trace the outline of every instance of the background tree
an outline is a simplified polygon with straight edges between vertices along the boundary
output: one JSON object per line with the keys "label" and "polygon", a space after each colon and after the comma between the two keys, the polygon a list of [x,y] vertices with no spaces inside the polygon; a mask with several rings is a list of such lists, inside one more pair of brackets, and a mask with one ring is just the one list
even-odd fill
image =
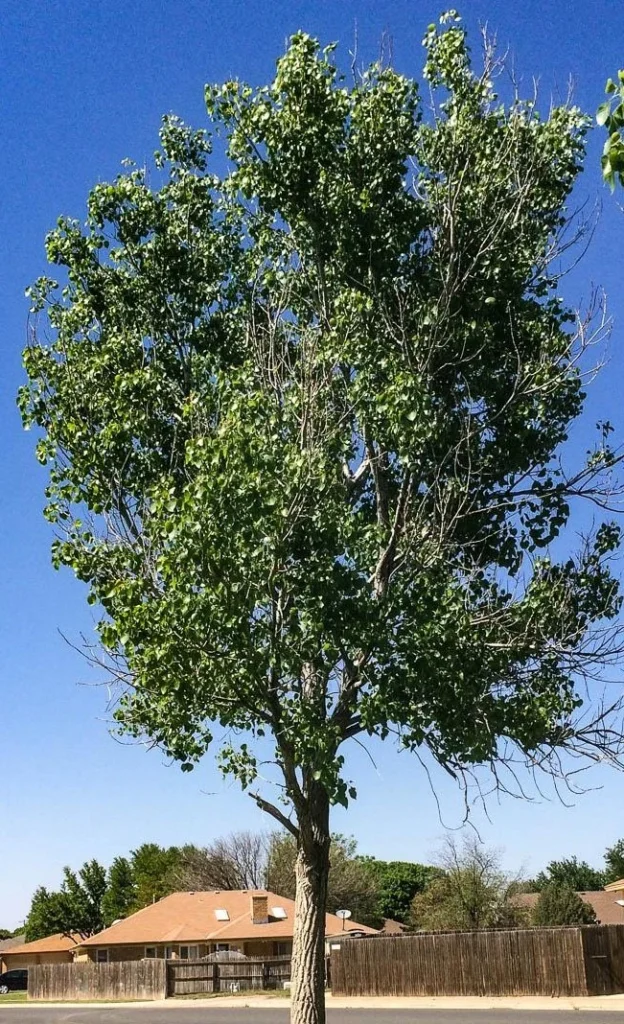
{"label": "background tree", "polygon": [[576,891],[569,885],[551,880],[540,892],[532,916],[532,924],[544,927],[555,926],[593,924],[598,923],[594,909],[590,904],[582,900]]}
{"label": "background tree", "polygon": [[393,861],[382,861],[372,857],[365,857],[360,860],[371,873],[377,885],[377,897],[379,913],[382,919],[388,918],[404,923],[408,921],[414,897],[425,890],[432,880],[440,875],[440,868],[411,862]]}
{"label": "background tree", "polygon": [[204,848],[186,844],[181,848],[179,862],[173,876],[176,887],[182,890],[198,890],[221,889],[225,890],[248,889],[260,889],[266,887],[267,859],[269,843],[267,836],[247,831],[241,831],[216,840]]}
{"label": "background tree", "polygon": [[174,846],[167,848],[162,847],[154,843],[145,843],[131,852],[131,867],[135,885],[136,897],[133,909],[139,909],[157,901],[176,890],[175,876],[180,860],[180,850]]}
{"label": "background tree", "polygon": [[523,923],[527,916],[524,908],[518,905],[516,899],[521,887],[518,877],[511,876],[502,869],[498,853],[486,848],[475,839],[465,839],[459,846],[452,837],[445,842],[436,862],[442,873],[431,881],[425,890],[413,899],[409,921],[410,927],[417,930],[431,931],[452,930],[478,930],[494,927],[516,927]]}
{"label": "background tree", "polygon": [[[583,406],[585,391],[579,365],[593,336],[556,294],[568,199],[583,158],[586,120],[576,108],[553,108],[543,117],[518,97],[506,108],[493,94],[494,59],[473,71],[463,28],[454,13],[425,34],[427,103],[421,104],[416,84],[386,67],[374,66],[350,88],[339,75],[330,52],[302,33],[294,37],[270,86],[254,90],[237,81],[205,90],[211,131],[224,135],[229,163],[225,178],[208,169],[210,138],[168,117],[163,123],[156,175],[137,167],[92,189],[86,225],[64,218],[47,239],[47,253],[63,280],[41,279],[31,290],[33,316],[46,310],[51,331],[35,337],[24,355],[29,382],[19,398],[26,424],[39,427],[38,458],[51,466],[46,515],[65,533],[54,545],[54,564],[71,566],[102,610],[99,632],[106,662],[123,690],[115,713],[120,728],[151,739],[188,770],[209,749],[215,730],[227,737],[219,761],[295,839],[298,848],[292,1010],[296,1024],[324,1021],[324,918],[331,839],[330,808],[357,795],[344,769],[343,744],[359,736],[398,736],[405,749],[427,751],[458,778],[485,762],[504,780],[520,759],[557,772],[566,752],[617,760],[623,740],[593,682],[620,648],[615,624],[621,597],[608,563],[620,546],[620,529],[606,521],[572,551],[571,508],[585,496],[595,508],[612,504],[614,452],[604,423],[586,463],[567,467],[559,452]],[[259,760],[280,787],[277,803],[261,790]],[[581,712],[587,680],[592,700]]]}
{"label": "background tree", "polygon": [[607,848],[604,858],[605,862],[605,868],[603,884],[607,884],[624,879],[624,839],[620,839],[612,846]]}
{"label": "background tree", "polygon": [[132,865],[126,857],[115,857],[108,871],[106,891],[102,899],[102,915],[105,926],[109,926],[115,921],[129,915],[137,906],[137,888]]}
{"label": "background tree", "polygon": [[31,941],[53,934],[60,933],[70,937],[77,935],[83,938],[89,937],[102,929],[104,925],[102,904],[106,888],[106,871],[97,860],[86,862],[77,874],[68,867],[63,868],[64,877],[59,891],[49,892],[42,886],[35,891],[25,926],[26,940]]}
{"label": "background tree", "polygon": [[539,873],[534,881],[534,889],[538,892],[553,884],[570,888],[574,891],[595,891],[603,888],[606,883],[606,877],[605,872],[592,868],[586,861],[579,861],[576,856],[552,861],[547,865],[545,870]]}
{"label": "background tree", "polygon": [[107,886],[106,870],[95,858],[84,864],[77,874],[68,868],[64,868],[64,877],[61,887],[61,894],[65,899],[67,917],[63,930],[65,934],[77,933],[84,937],[90,936],[101,930],[104,925],[102,905]]}
{"label": "background tree", "polygon": [[[379,905],[379,887],[376,879],[362,860],[356,856],[357,846],[355,840],[335,833],[331,841],[329,858],[330,862],[327,893],[327,910],[332,913],[339,909],[350,909],[354,921],[374,927],[381,927],[383,920]],[[296,898],[296,877],[297,845],[293,836],[287,833],[279,832],[272,835],[268,854],[267,873],[267,888],[292,900]]]}
{"label": "background tree", "polygon": [[26,919],[24,929],[26,941],[34,941],[55,933],[62,931],[61,910],[59,906],[59,893],[50,893],[45,887],[41,886],[35,890],[32,898],[29,913]]}

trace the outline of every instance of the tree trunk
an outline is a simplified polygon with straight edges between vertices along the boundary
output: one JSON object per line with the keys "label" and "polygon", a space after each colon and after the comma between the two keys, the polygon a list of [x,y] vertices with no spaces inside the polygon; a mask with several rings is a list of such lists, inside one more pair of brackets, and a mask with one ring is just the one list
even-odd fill
{"label": "tree trunk", "polygon": [[330,841],[329,826],[329,802],[323,789],[314,782],[306,809],[298,814],[299,834],[296,867],[296,908],[292,964],[291,1001],[291,1024],[325,1024],[325,922]]}

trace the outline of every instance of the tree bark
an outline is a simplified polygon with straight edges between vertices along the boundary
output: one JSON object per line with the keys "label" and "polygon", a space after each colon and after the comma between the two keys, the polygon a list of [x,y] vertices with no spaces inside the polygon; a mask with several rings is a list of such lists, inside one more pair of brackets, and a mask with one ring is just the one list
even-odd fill
{"label": "tree bark", "polygon": [[296,907],[292,962],[291,1001],[291,1024],[325,1024],[325,922],[330,844],[329,821],[329,801],[323,788],[312,782],[305,808],[300,809],[298,815],[299,833],[296,866]]}

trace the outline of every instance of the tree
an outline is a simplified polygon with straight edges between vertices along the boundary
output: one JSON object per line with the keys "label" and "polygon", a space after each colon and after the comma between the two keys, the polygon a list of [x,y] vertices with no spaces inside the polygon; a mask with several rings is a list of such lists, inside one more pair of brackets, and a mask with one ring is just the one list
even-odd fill
{"label": "tree", "polygon": [[155,902],[175,891],[175,873],[178,868],[181,853],[177,847],[164,848],[154,843],[144,843],[131,853],[131,868],[134,879],[136,896],[133,910],[137,910]]}
{"label": "tree", "polygon": [[35,890],[32,898],[30,910],[26,920],[24,928],[25,938],[28,942],[43,938],[63,930],[62,925],[62,909],[59,905],[60,893],[49,893],[45,887],[41,886]]}
{"label": "tree", "polygon": [[606,883],[606,877],[604,872],[592,868],[587,862],[578,860],[576,856],[556,861],[551,861],[544,871],[540,872],[534,881],[534,890],[541,891],[552,884],[566,886],[574,891],[589,891],[602,889]]}
{"label": "tree", "polygon": [[96,859],[92,860],[84,864],[77,874],[68,867],[63,868],[64,877],[59,892],[48,892],[43,886],[35,890],[25,928],[27,942],[53,934],[61,933],[70,937],[76,935],[86,938],[100,931],[104,925],[102,904],[106,888],[106,872]]}
{"label": "tree", "polygon": [[266,870],[268,845],[266,836],[248,831],[242,831],[216,840],[208,846],[201,848],[191,845],[181,847],[179,865],[174,873],[175,887],[184,890],[198,890],[221,889],[225,890],[248,889],[260,889],[266,887]]}
{"label": "tree", "polygon": [[617,83],[612,79],[608,79],[605,92],[609,98],[598,108],[596,119],[598,124],[605,127],[608,133],[608,138],[604,146],[602,160],[603,177],[613,190],[617,181],[624,186],[624,70],[619,70]]}
{"label": "tree", "polygon": [[126,917],[137,906],[137,888],[132,865],[126,857],[116,857],[109,868],[107,878],[107,888],[102,900],[102,914],[104,923],[107,928],[116,920]]}
{"label": "tree", "polygon": [[[335,833],[331,838],[326,903],[327,910],[332,913],[340,909],[350,909],[354,921],[379,928],[384,921],[379,908],[379,888],[376,880],[360,858],[356,857],[357,845],[355,840]],[[290,833],[277,832],[271,837],[267,868],[267,888],[287,898],[296,899],[296,889],[297,843]]]}
{"label": "tree", "polygon": [[438,857],[438,866],[442,871],[424,890],[413,899],[409,921],[411,928],[427,931],[458,930],[479,930],[494,927],[515,927],[523,923],[526,913],[515,901],[520,888],[518,878],[509,875],[501,869],[499,855],[473,839],[465,839],[460,846],[450,837],[445,843]]}
{"label": "tree", "polygon": [[593,907],[588,903],[583,901],[570,885],[553,881],[546,885],[540,892],[532,916],[532,924],[542,927],[593,924],[597,923],[596,915]]}
{"label": "tree", "polygon": [[423,892],[433,879],[439,876],[440,872],[437,868],[417,863],[396,861],[380,861],[373,857],[361,858],[362,862],[371,873],[378,887],[378,907],[381,918],[387,918],[406,923],[409,917],[413,899],[419,893]]}
{"label": "tree", "polygon": [[[115,716],[120,730],[146,737],[189,771],[220,734],[220,765],[297,841],[297,915],[293,959],[292,1016],[296,1024],[324,1022],[324,921],[331,840],[330,807],[354,799],[357,791],[345,771],[343,744],[362,737],[396,735],[407,750],[425,749],[459,779],[476,765],[490,765],[501,784],[518,757],[555,773],[568,752],[617,761],[623,738],[593,680],[619,651],[619,588],[608,564],[620,547],[620,529],[605,519],[574,551],[570,517],[584,497],[598,510],[611,504],[618,453],[609,442],[611,426],[604,422],[586,462],[567,469],[559,450],[584,407],[585,387],[579,365],[594,334],[558,299],[557,288],[568,198],[582,163],[587,121],[576,108],[554,108],[543,118],[518,97],[506,108],[493,94],[494,61],[488,49],[484,71],[473,70],[463,27],[454,13],[427,31],[425,78],[438,106],[421,103],[416,84],[387,67],[374,66],[348,87],[331,54],[303,32],[294,36],[271,85],[256,91],[237,81],[205,89],[211,132],[223,135],[230,164],[224,177],[209,168],[211,138],[171,117],[164,119],[155,174],[137,166],[90,192],[86,225],[64,217],[47,239],[47,254],[62,280],[43,278],[30,289],[33,317],[46,313],[50,331],[35,335],[24,356],[28,381],[19,398],[24,421],[41,431],[37,458],[50,466],[46,515],[63,532],[54,544],[54,564],[71,567],[102,611],[93,658],[107,665],[120,690]],[[274,803],[261,784],[267,774],[281,787]],[[582,708],[587,680],[592,700]]]}
{"label": "tree", "polygon": [[603,885],[624,879],[624,839],[620,839],[612,846],[607,848],[604,858],[606,868],[604,874]]}

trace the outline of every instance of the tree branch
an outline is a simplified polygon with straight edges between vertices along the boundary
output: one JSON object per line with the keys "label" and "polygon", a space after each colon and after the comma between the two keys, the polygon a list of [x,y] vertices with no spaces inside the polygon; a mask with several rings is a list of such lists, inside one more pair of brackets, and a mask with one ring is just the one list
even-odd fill
{"label": "tree branch", "polygon": [[248,795],[254,800],[260,809],[271,816],[294,836],[297,840],[299,836],[299,830],[296,825],[274,805],[265,799],[258,793],[249,793]]}

